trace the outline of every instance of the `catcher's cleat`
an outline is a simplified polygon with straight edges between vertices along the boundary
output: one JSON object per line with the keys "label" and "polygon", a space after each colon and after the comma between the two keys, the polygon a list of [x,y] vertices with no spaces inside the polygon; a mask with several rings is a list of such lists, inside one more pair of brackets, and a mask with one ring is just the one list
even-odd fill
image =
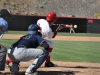
{"label": "catcher's cleat", "polygon": [[16,75],[16,73],[12,72],[11,71],[11,75]]}
{"label": "catcher's cleat", "polygon": [[59,66],[51,62],[45,62],[45,67],[56,67]]}
{"label": "catcher's cleat", "polygon": [[0,71],[0,75],[7,75],[5,74],[1,72]]}
{"label": "catcher's cleat", "polygon": [[10,68],[12,67],[8,64],[10,63],[6,61],[5,66],[6,67]]}
{"label": "catcher's cleat", "polygon": [[11,72],[10,75],[20,75],[20,73],[18,72]]}
{"label": "catcher's cleat", "polygon": [[36,72],[32,73],[25,73],[25,75],[41,75]]}

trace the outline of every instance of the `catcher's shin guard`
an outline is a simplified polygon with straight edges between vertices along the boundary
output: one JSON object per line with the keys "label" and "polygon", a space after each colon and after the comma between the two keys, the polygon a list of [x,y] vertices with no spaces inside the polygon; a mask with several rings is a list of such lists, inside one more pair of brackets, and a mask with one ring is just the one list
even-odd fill
{"label": "catcher's shin guard", "polygon": [[6,56],[7,51],[6,47],[2,46],[0,48],[0,70],[4,70],[5,68]]}
{"label": "catcher's shin guard", "polygon": [[18,73],[19,71],[19,63],[21,62],[13,62],[11,68],[10,69],[11,73]]}
{"label": "catcher's shin guard", "polygon": [[33,65],[36,65],[32,68],[31,72],[35,72],[43,63],[48,56],[49,53],[47,52],[49,51],[43,50],[44,52],[42,55],[33,62]]}

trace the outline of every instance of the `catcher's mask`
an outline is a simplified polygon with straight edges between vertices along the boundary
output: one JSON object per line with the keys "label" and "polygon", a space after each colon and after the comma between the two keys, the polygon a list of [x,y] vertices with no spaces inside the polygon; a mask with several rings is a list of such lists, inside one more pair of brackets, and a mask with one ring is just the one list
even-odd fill
{"label": "catcher's mask", "polygon": [[37,24],[31,24],[30,26],[29,24],[28,30],[28,34],[37,34],[41,36],[42,36],[41,31],[40,33],[41,29]]}

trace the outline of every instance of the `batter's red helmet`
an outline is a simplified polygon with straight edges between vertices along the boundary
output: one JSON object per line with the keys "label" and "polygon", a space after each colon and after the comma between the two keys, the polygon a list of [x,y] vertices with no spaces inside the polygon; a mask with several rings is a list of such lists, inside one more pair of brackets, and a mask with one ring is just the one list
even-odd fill
{"label": "batter's red helmet", "polygon": [[49,12],[46,17],[47,20],[52,22],[56,22],[57,17],[55,12]]}

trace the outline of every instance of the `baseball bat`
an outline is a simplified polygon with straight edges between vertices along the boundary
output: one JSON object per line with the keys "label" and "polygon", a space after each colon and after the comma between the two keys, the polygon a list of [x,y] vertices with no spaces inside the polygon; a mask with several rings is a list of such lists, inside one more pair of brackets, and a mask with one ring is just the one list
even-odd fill
{"label": "baseball bat", "polygon": [[67,24],[52,24],[55,25],[61,25],[65,28],[77,28],[77,25]]}

